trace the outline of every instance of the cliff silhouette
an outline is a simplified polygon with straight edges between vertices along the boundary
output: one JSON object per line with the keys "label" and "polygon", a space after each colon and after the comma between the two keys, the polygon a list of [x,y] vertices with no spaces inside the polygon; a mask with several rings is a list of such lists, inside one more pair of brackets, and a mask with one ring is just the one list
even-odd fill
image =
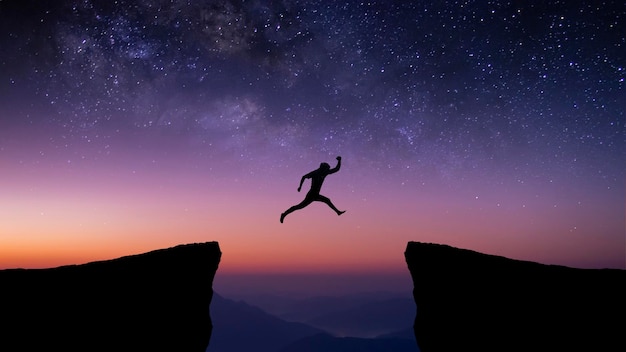
{"label": "cliff silhouette", "polygon": [[456,351],[619,351],[626,349],[625,331],[626,303],[626,271],[617,269],[581,269],[516,260],[438,244],[414,242],[408,242],[405,253],[406,261],[414,283],[413,293],[416,304],[414,331],[421,352]]}
{"label": "cliff silhouette", "polygon": [[[217,241],[184,245],[116,259],[47,269],[0,269],[0,351],[14,352],[51,350],[70,351],[206,351],[213,331],[210,309],[213,293],[212,284],[222,255]],[[578,269],[510,259],[432,243],[408,242],[405,257],[414,285],[415,315],[414,332],[420,352],[477,350],[484,351],[619,351],[624,350],[626,271],[614,269]],[[411,340],[400,341],[346,338],[335,338],[312,330],[311,335],[286,346],[284,350],[389,350],[406,350]],[[234,321],[228,334],[239,334],[247,322]],[[233,306],[221,305],[229,309],[220,315],[236,318]],[[253,342],[258,343],[276,333],[267,331]]]}
{"label": "cliff silhouette", "polygon": [[221,252],[217,241],[184,245],[116,259],[47,269],[10,269],[0,270],[0,332],[0,350],[9,352],[18,351],[192,351],[204,352],[207,348],[212,330],[210,314],[210,304],[213,294],[212,285],[221,257]]}

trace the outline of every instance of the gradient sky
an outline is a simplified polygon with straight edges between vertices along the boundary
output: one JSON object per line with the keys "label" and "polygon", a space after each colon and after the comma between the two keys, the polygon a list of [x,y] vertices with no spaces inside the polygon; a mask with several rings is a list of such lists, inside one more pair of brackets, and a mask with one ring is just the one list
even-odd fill
{"label": "gradient sky", "polygon": [[[408,241],[435,242],[518,259],[583,268],[626,268],[625,208],[626,8],[622,1],[233,1],[132,0],[30,1],[2,0],[0,10],[0,268],[38,268],[103,260],[191,242],[218,241],[223,252],[220,274],[315,273],[408,274],[403,254]],[[325,161],[334,166],[338,155],[344,157],[341,171],[328,177],[321,192],[347,213],[339,217],[322,203],[316,203],[279,221],[280,213],[303,198],[310,181],[297,193],[300,177]]]}

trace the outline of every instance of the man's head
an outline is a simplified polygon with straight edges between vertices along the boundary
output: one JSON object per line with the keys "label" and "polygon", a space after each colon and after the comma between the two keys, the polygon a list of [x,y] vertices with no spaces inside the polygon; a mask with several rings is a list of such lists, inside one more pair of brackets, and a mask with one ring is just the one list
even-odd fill
{"label": "man's head", "polygon": [[328,163],[324,162],[323,161],[320,165],[320,169],[327,170],[331,169],[330,168],[330,165]]}

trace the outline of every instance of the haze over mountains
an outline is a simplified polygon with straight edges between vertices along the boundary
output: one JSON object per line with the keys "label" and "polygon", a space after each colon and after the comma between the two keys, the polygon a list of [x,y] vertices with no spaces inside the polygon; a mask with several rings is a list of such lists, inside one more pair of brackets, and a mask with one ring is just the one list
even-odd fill
{"label": "haze over mountains", "polygon": [[[319,297],[297,300],[285,299],[285,306],[290,306],[291,320],[280,318],[246,302],[232,300],[215,293],[212,304],[211,313],[214,326],[211,343],[206,352],[238,352],[245,351],[268,352],[313,351],[360,351],[367,352],[383,351],[414,352],[418,351],[411,327],[415,309],[398,312],[405,306],[411,306],[411,302],[397,297],[395,305],[390,299],[381,299],[381,294],[334,297]],[[364,335],[373,335],[373,329],[392,333],[387,336],[373,337]],[[270,306],[269,300],[277,304],[282,297],[264,297],[265,305]],[[377,313],[385,310],[385,305],[391,303],[388,315]],[[333,318],[342,315],[346,317],[333,323]],[[298,322],[294,320],[312,320],[309,324]],[[313,312],[320,307],[319,316]],[[402,326],[395,331],[397,325]]]}
{"label": "haze over mountains", "polygon": [[240,296],[239,299],[256,306],[271,314],[287,321],[301,322],[333,334],[337,336],[348,337],[372,338],[387,334],[392,334],[412,327],[415,314],[415,304],[409,292],[382,292],[364,292],[340,295],[328,295],[297,298],[278,295]]}

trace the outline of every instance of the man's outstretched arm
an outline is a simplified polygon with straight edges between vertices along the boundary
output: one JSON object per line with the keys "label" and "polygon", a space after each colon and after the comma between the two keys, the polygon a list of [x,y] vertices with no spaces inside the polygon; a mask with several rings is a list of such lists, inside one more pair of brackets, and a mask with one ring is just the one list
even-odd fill
{"label": "man's outstretched arm", "polygon": [[341,164],[341,160],[342,160],[341,156],[338,156],[336,157],[337,163],[336,167],[330,170],[329,169],[329,174],[335,173],[336,172],[340,170]]}
{"label": "man's outstretched arm", "polygon": [[306,178],[311,178],[310,174],[310,173],[303,176],[302,177],[300,181],[300,182],[299,186],[297,190],[299,191],[297,192],[300,192],[303,184]]}

